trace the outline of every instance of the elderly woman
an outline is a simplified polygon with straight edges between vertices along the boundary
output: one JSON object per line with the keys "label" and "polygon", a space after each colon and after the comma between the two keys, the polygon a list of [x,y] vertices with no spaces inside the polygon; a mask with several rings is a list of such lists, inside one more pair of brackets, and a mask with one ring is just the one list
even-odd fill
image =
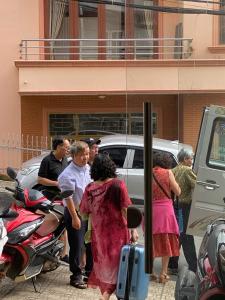
{"label": "elderly woman", "polygon": [[[186,234],[192,199],[192,192],[195,186],[196,180],[196,176],[192,170],[191,165],[192,167],[193,153],[186,149],[182,148],[179,152],[177,156],[179,164],[175,167],[172,171],[181,189],[181,193],[179,197],[179,205],[182,209],[183,221],[183,231],[180,235],[180,243],[183,249],[184,255],[188,264],[189,270],[195,273],[197,269],[197,258],[194,240],[193,236]],[[170,259],[169,265],[169,270],[171,274],[175,274],[178,269],[178,261],[179,257]]]}
{"label": "elderly woman", "polygon": [[131,204],[126,187],[124,182],[116,178],[116,166],[107,154],[98,154],[95,158],[91,170],[91,176],[94,181],[87,186],[81,202],[80,209],[81,213],[91,215],[91,224],[92,228],[91,233],[91,243],[93,255],[93,269],[88,280],[88,287],[99,287],[102,294],[102,299],[107,300],[114,291],[116,287],[117,277],[121,248],[128,243],[130,238],[127,226],[126,215],[126,209]]}
{"label": "elderly woman", "polygon": [[[162,257],[162,263],[161,272],[159,278],[159,283],[165,283],[169,278],[167,273],[169,258],[170,257],[179,255],[179,230],[173,207],[173,202],[171,198],[171,190],[175,195],[179,196],[180,192],[180,188],[175,179],[173,174],[171,170],[169,170],[171,166],[171,162],[170,158],[166,153],[162,152],[153,153],[153,222],[153,257]],[[157,277],[153,272],[152,279],[157,279]]]}

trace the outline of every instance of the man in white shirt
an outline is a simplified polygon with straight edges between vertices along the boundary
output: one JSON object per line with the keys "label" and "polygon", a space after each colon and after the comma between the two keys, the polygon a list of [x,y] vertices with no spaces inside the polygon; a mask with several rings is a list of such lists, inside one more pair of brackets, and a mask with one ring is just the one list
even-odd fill
{"label": "man in white shirt", "polygon": [[65,222],[68,234],[68,240],[70,248],[69,255],[69,259],[70,271],[73,273],[70,277],[70,285],[80,289],[86,288],[86,285],[83,281],[81,272],[80,263],[81,250],[83,246],[84,242],[85,224],[81,219],[79,215],[79,205],[86,187],[91,181],[90,174],[90,168],[88,164],[89,156],[89,148],[87,144],[83,141],[79,141],[71,146],[71,151],[72,161],[69,165],[61,174],[58,179],[59,185],[61,191],[70,190],[74,191],[73,195],[65,199],[64,198],[65,213],[64,211]]}

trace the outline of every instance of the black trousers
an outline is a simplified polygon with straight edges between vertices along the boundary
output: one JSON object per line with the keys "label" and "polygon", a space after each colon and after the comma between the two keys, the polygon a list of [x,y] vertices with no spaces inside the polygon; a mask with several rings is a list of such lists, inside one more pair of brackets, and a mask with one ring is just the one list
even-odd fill
{"label": "black trousers", "polygon": [[[91,243],[86,243],[85,246],[86,255],[86,259],[85,272],[88,277],[89,277],[90,274],[92,270],[93,266],[93,261],[92,252]],[[84,221],[85,225],[85,233],[88,229],[88,221]]]}
{"label": "black trousers", "polygon": [[86,227],[85,222],[81,221],[81,229],[77,230],[72,227],[72,219],[68,209],[66,207],[64,213],[64,214],[66,229],[67,229],[69,246],[70,247],[69,254],[69,264],[70,270],[72,274],[69,278],[74,281],[83,279],[82,278],[80,266],[80,261],[82,249],[84,243],[85,225]]}
{"label": "black trousers", "polygon": [[[195,245],[194,241],[194,237],[191,235],[186,234],[187,227],[188,223],[189,213],[190,215],[190,209],[191,205],[186,204],[188,205],[183,204],[181,208],[182,208],[183,222],[183,231],[180,235],[180,246],[182,246],[184,255],[188,265],[189,270],[193,271],[195,273],[197,270],[197,258]],[[172,269],[177,269],[178,265],[179,257],[171,257],[169,261],[169,263],[168,267]]]}

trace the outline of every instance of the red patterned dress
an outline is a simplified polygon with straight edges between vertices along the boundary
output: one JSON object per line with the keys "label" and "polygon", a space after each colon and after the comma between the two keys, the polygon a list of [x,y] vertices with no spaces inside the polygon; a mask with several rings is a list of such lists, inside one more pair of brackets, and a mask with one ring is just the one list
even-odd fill
{"label": "red patterned dress", "polygon": [[[102,293],[106,291],[111,294],[115,290],[116,286],[119,263],[121,248],[129,242],[129,232],[127,228],[127,222],[122,214],[121,209],[126,208],[131,204],[125,183],[115,178],[107,182],[100,184],[94,182],[88,185],[85,191],[81,202],[80,209],[81,213],[91,214],[91,223],[92,227],[91,236],[91,242],[93,258],[93,269],[88,281],[88,286],[94,288],[98,286]],[[114,193],[112,187],[115,183],[119,189]]]}
{"label": "red patterned dress", "polygon": [[[174,256],[179,256],[179,230],[173,207],[172,199],[168,198],[156,182],[157,181],[153,180],[153,257]],[[155,176],[168,195],[172,194],[171,193],[169,177],[169,171],[160,167],[155,167],[153,170]]]}

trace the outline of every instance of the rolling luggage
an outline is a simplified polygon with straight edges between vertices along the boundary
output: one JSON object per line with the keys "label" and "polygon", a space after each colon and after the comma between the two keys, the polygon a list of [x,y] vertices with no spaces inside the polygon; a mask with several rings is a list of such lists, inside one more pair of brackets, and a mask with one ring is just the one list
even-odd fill
{"label": "rolling luggage", "polygon": [[118,299],[127,300],[143,300],[147,298],[148,292],[149,278],[149,274],[145,274],[144,263],[144,247],[140,245],[134,245],[126,245],[122,248],[121,252],[119,269],[118,276],[116,291],[116,295]]}

